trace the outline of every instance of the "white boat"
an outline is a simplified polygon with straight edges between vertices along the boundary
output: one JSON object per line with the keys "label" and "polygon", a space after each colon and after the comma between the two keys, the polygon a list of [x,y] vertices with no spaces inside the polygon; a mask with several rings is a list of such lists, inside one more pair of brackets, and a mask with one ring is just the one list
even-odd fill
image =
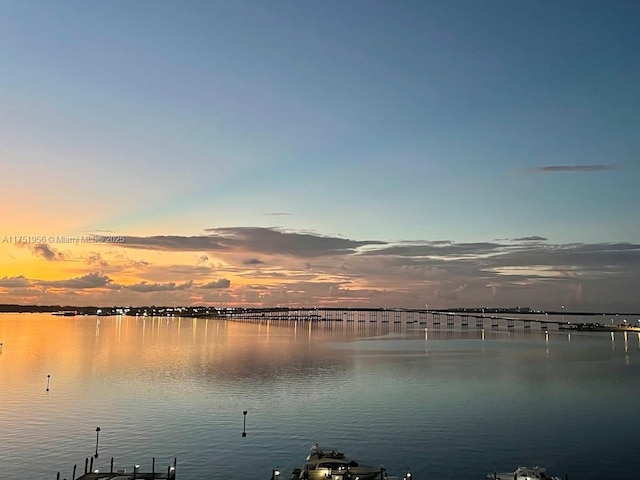
{"label": "white boat", "polygon": [[498,472],[488,473],[485,480],[561,480],[560,477],[551,476],[546,473],[546,469],[538,466],[533,467],[518,467],[514,472]]}
{"label": "white boat", "polygon": [[365,465],[347,457],[342,452],[337,449],[331,448],[323,448],[316,444],[312,447],[305,464],[303,468],[294,470],[292,477],[295,480],[370,480],[379,479],[383,476],[384,468],[379,466]]}

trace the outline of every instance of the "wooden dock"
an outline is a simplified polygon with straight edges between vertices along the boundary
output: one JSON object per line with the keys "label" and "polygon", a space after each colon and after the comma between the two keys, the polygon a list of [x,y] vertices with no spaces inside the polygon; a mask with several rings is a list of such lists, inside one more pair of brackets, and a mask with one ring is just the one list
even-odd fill
{"label": "wooden dock", "polygon": [[[177,459],[174,458],[173,464],[168,466],[164,469],[156,470],[155,456],[152,460],[152,465],[151,472],[140,472],[140,465],[135,465],[128,468],[120,468],[114,471],[114,460],[112,456],[109,471],[102,471],[93,468],[93,457],[85,459],[84,473],[79,476],[76,476],[77,465],[74,465],[71,480],[153,480],[157,479],[172,480],[176,480],[176,471]],[[61,477],[60,471],[57,474],[57,480],[67,480],[67,477]]]}
{"label": "wooden dock", "polygon": [[132,480],[137,479],[141,480],[143,479],[147,480],[158,479],[175,479],[175,471],[171,474],[166,472],[162,473],[152,473],[138,472],[135,476],[133,472],[129,473],[123,471],[119,471],[114,473],[110,472],[104,473],[99,472],[88,473],[76,478],[75,480]]}

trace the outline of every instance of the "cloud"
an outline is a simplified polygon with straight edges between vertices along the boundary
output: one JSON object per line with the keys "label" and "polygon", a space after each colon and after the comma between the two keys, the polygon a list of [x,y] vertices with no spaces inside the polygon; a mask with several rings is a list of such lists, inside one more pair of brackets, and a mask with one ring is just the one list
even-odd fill
{"label": "cloud", "polygon": [[65,288],[72,289],[89,289],[94,288],[107,287],[112,283],[112,279],[100,272],[94,272],[82,276],[64,280],[49,280],[47,281],[41,280],[34,282],[38,285],[46,287]]}
{"label": "cloud", "polygon": [[24,275],[14,277],[10,277],[6,276],[0,279],[0,288],[20,288],[29,287],[31,283]]}
{"label": "cloud", "polygon": [[293,215],[291,213],[283,212],[271,212],[266,214],[266,215],[273,216],[289,216]]}
{"label": "cloud", "polygon": [[513,239],[512,241],[519,242],[530,242],[545,241],[549,240],[547,238],[539,236],[525,236],[527,237],[522,237]]}
{"label": "cloud", "polygon": [[445,299],[451,301],[458,300],[465,290],[467,290],[468,285],[465,284],[456,286],[453,290],[444,291],[441,289],[434,289],[434,296],[439,299]]}
{"label": "cloud", "polygon": [[47,244],[41,243],[43,244],[35,244],[30,247],[31,252],[36,256],[40,257],[46,260],[53,261],[64,260],[66,257],[64,253],[52,247]]}
{"label": "cloud", "polygon": [[423,257],[462,256],[470,256],[485,255],[500,252],[505,248],[505,245],[495,242],[463,243],[458,244],[451,242],[437,241],[439,242],[423,242],[425,243],[413,242],[406,244],[394,245],[367,251],[360,254],[364,256],[391,255],[413,257]]}
{"label": "cloud", "polygon": [[130,248],[141,248],[153,250],[174,251],[212,251],[223,250],[229,247],[219,244],[217,238],[210,235],[188,236],[164,235],[160,236],[151,236],[147,237],[127,236],[124,237],[124,242],[115,245]]}
{"label": "cloud", "polygon": [[214,281],[201,285],[197,286],[200,288],[205,289],[222,289],[229,288],[231,284],[231,283],[230,279],[223,278],[216,281]]}
{"label": "cloud", "polygon": [[613,170],[617,168],[615,165],[609,164],[597,164],[595,165],[560,165],[552,166],[534,167],[522,170],[526,173],[547,173],[570,172],[592,172]]}
{"label": "cloud", "polygon": [[287,232],[273,228],[257,227],[206,228],[207,235],[191,236],[178,236],[124,237],[124,242],[116,245],[134,248],[140,248],[171,251],[181,251],[252,252],[265,254],[288,255],[304,258],[327,255],[346,255],[354,253],[362,247],[374,245],[383,245],[387,242],[377,241],[358,241],[335,237],[323,236],[310,233]]}
{"label": "cloud", "polygon": [[90,252],[88,256],[85,258],[84,263],[88,265],[96,265],[101,267],[105,267],[108,265],[106,261],[102,258],[101,254],[96,252]]}
{"label": "cloud", "polygon": [[[636,293],[640,288],[640,244],[627,243],[573,244],[552,244],[542,235],[532,235],[486,242],[458,243],[449,240],[390,242],[353,240],[319,235],[307,232],[289,232],[271,228],[214,228],[197,237],[166,236],[139,238],[139,246],[160,262],[134,269],[125,249],[110,252],[108,274],[95,272],[65,280],[49,281],[31,279],[24,275],[0,278],[5,300],[22,297],[34,303],[76,295],[87,303],[189,304],[196,301],[214,304],[260,306],[293,305],[395,306],[420,307],[427,303],[432,307],[491,305],[497,306],[528,305],[535,307],[575,304],[584,309],[628,305],[640,311]],[[202,244],[218,246],[215,253],[197,251],[182,256],[186,263],[166,264],[174,257],[163,253],[168,250],[187,251]],[[80,259],[91,267],[100,267],[105,259],[94,252]]]}
{"label": "cloud", "polygon": [[146,280],[136,284],[122,286],[122,288],[130,291],[147,293],[151,292],[166,291],[185,290],[190,289],[193,285],[193,281],[187,281],[181,284],[177,284],[174,282],[170,282],[148,283]]}

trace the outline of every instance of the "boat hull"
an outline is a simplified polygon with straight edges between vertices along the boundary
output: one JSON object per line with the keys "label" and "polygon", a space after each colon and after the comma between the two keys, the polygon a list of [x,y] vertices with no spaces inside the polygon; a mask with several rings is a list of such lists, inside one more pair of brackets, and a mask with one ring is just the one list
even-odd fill
{"label": "boat hull", "polygon": [[375,480],[381,478],[381,470],[371,469],[364,467],[355,467],[357,468],[341,469],[318,468],[311,470],[301,472],[300,479],[303,480],[353,480],[357,479],[362,480]]}

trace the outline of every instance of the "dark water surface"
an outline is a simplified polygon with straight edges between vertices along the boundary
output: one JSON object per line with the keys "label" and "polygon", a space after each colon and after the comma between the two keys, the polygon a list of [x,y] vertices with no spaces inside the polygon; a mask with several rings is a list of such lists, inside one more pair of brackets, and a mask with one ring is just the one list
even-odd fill
{"label": "dark water surface", "polygon": [[[179,480],[219,479],[266,480],[278,465],[287,479],[292,468],[301,466],[310,446],[315,442],[343,449],[350,456],[367,463],[383,464],[391,474],[400,474],[409,466],[417,479],[482,479],[488,470],[512,470],[518,465],[539,465],[571,479],[639,479],[640,341],[638,334],[585,333],[515,329],[457,329],[369,324],[269,325],[198,319],[115,317],[57,317],[46,314],[0,314],[0,469],[4,478],[55,479],[57,471],[70,480],[74,463],[82,473],[85,459],[95,453],[97,425],[101,428],[95,469],[108,470],[111,456],[119,468],[150,470],[152,456],[161,470],[177,457]],[[246,437],[242,437],[244,409],[247,413]]]}

